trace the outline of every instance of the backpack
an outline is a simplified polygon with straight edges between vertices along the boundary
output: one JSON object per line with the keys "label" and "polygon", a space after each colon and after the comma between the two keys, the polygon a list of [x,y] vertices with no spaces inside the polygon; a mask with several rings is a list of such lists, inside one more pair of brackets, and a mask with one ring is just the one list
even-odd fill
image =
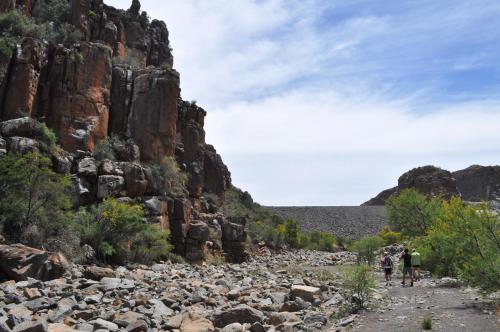
{"label": "backpack", "polygon": [[392,267],[393,265],[392,261],[390,257],[385,257],[384,262],[384,267]]}

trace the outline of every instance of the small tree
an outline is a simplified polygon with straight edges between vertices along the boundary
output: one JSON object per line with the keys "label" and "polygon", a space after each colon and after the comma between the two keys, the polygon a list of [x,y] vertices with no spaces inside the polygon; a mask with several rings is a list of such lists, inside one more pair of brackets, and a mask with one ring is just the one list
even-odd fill
{"label": "small tree", "polygon": [[299,239],[300,227],[297,222],[297,221],[290,219],[289,219],[285,222],[284,227],[285,227],[284,232],[284,239],[287,244],[291,247],[293,248],[297,248],[299,244]]}
{"label": "small tree", "polygon": [[384,226],[379,232],[378,234],[380,238],[384,241],[384,245],[388,245],[400,243],[402,239],[402,237],[401,233],[397,232],[391,230],[389,226]]}
{"label": "small tree", "polygon": [[400,231],[403,235],[412,236],[417,236],[424,235],[426,230],[437,218],[440,210],[441,203],[441,199],[437,198],[429,199],[411,187],[402,191],[399,195],[390,197],[386,202],[386,207],[390,225],[396,231]]}
{"label": "small tree", "polygon": [[29,153],[24,155],[8,154],[0,158],[0,223],[4,233],[10,241],[21,242],[34,246],[43,246],[49,238],[56,237],[66,229],[64,225],[68,226],[68,216],[71,206],[71,187],[69,177],[57,174],[51,170],[51,160],[37,153]]}
{"label": "small tree", "polygon": [[375,261],[375,251],[379,249],[383,246],[384,241],[378,236],[367,236],[355,242],[352,249],[358,253],[358,263],[364,262],[372,265]]}
{"label": "small tree", "polygon": [[375,284],[374,278],[370,266],[366,265],[356,265],[349,267],[345,267],[342,272],[342,280],[343,284],[342,291],[344,297],[352,304],[355,311],[365,307],[370,295],[373,291]]}

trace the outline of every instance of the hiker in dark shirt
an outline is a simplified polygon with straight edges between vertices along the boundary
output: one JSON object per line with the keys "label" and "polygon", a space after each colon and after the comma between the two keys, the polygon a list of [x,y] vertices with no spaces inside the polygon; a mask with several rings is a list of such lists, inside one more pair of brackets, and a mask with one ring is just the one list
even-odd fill
{"label": "hiker in dark shirt", "polygon": [[413,286],[413,277],[411,260],[412,256],[408,253],[408,249],[406,249],[405,248],[404,253],[401,257],[401,260],[402,258],[404,262],[403,271],[403,279],[402,284],[404,287],[405,283],[405,279],[407,274],[410,276],[411,282],[411,286]]}

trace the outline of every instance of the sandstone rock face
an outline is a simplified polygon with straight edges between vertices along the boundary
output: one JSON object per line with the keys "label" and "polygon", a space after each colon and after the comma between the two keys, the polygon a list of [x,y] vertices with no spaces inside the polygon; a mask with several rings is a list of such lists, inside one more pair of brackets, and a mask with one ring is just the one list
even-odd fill
{"label": "sandstone rock face", "polygon": [[164,156],[174,156],[175,147],[177,112],[177,101],[180,95],[179,82],[179,75],[175,72],[169,72],[158,70],[146,70],[139,73],[134,80],[134,86],[128,128],[130,135],[138,145],[141,151],[141,156],[143,160],[149,160],[159,162]]}
{"label": "sandstone rock face", "polygon": [[[204,119],[206,111],[193,103],[181,101],[179,75],[174,69],[167,27],[164,22],[149,19],[146,13],[141,11],[139,1],[134,0],[129,10],[121,10],[105,5],[102,0],[70,0],[71,22],[81,34],[81,40],[70,45],[57,44],[50,40],[40,40],[24,36],[15,36],[17,46],[0,58],[0,121],[0,154],[39,151],[49,154],[56,172],[70,175],[73,186],[73,202],[75,206],[93,204],[106,197],[116,197],[125,202],[139,202],[147,207],[147,219],[171,230],[176,252],[185,255],[189,253],[197,260],[204,257],[208,241],[213,251],[227,248],[230,257],[243,257],[244,247],[238,243],[247,233],[239,231],[238,240],[223,238],[223,216],[217,224],[199,216],[204,213],[217,214],[218,205],[201,200],[205,193],[216,194],[221,199],[231,182],[230,173],[213,147],[205,142]],[[166,157],[175,157],[181,169],[189,175],[189,181],[181,197],[174,198],[159,175],[157,165]],[[42,11],[46,3],[40,0],[0,1],[0,11],[18,8],[24,15],[43,20]],[[42,142],[38,123],[34,120],[42,121],[56,133],[60,147],[49,152]],[[112,152],[97,153],[92,157],[96,145],[111,135],[115,136],[123,142],[112,146]],[[207,224],[200,239],[198,221]],[[148,206],[154,196],[160,204],[155,207]],[[99,160],[106,157],[114,160]],[[190,232],[190,224],[195,225]]]}
{"label": "sandstone rock face", "polygon": [[4,98],[1,117],[4,119],[13,119],[22,116],[31,115],[35,104],[35,99],[38,93],[39,82],[41,71],[46,63],[46,49],[42,42],[31,38],[25,38],[17,48],[14,53],[13,62],[10,68],[9,79],[6,84],[6,90],[3,97]]}
{"label": "sandstone rock face", "polygon": [[107,137],[110,103],[111,74],[112,70],[111,59],[111,50],[107,46],[97,43],[82,43],[79,48],[69,50],[62,48],[57,48],[53,51],[52,60],[49,71],[47,86],[44,90],[42,100],[42,114],[46,116],[49,124],[57,133],[62,147],[68,151],[85,150],[92,150],[99,141]]}
{"label": "sandstone rock face", "polygon": [[14,244],[12,245],[0,245],[0,270],[9,277],[18,281],[25,280],[29,277],[45,281],[60,278],[69,267],[68,262],[64,256],[60,254],[48,252],[28,247],[21,244]]}

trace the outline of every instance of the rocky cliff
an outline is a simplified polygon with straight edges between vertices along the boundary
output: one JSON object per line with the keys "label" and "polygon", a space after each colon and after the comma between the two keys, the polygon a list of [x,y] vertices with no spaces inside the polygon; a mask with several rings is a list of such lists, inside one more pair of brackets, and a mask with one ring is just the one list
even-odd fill
{"label": "rocky cliff", "polygon": [[471,202],[490,201],[496,201],[500,199],[500,166],[481,166],[475,165],[468,168],[454,172],[447,171],[434,166],[426,166],[413,169],[403,174],[398,180],[398,186],[383,191],[375,197],[361,205],[385,205],[385,200],[405,189],[410,188],[414,188],[425,195],[432,196],[441,196],[448,199],[452,196],[460,196],[463,200]]}
{"label": "rocky cliff", "polygon": [[[230,173],[213,146],[205,142],[204,119],[206,111],[194,104],[181,100],[179,73],[174,69],[168,31],[164,22],[149,19],[146,13],[141,11],[139,1],[133,0],[129,10],[119,10],[106,5],[99,0],[0,0],[0,14],[15,10],[48,31],[43,35],[8,29],[1,30],[0,83],[0,117],[1,123],[0,153],[19,153],[41,150],[41,145],[37,138],[37,122],[42,121],[56,132],[60,148],[50,152],[56,172],[71,173],[74,184],[75,206],[90,204],[110,196],[143,204],[149,213],[149,220],[170,229],[177,252],[193,260],[202,259],[207,252],[229,247],[227,255],[235,260],[244,257],[244,246],[233,244],[245,242],[246,234],[243,227],[227,220],[215,204],[209,204],[204,197],[210,194],[223,198],[224,192],[231,184]],[[155,167],[166,157],[174,157],[182,170],[189,174],[189,181],[182,195],[167,195],[155,175]],[[97,144],[112,135],[120,138],[123,143],[116,150],[117,160],[98,160],[91,155]],[[46,9],[57,4],[68,13],[57,22],[51,22]],[[51,38],[55,33],[65,38]]]}

